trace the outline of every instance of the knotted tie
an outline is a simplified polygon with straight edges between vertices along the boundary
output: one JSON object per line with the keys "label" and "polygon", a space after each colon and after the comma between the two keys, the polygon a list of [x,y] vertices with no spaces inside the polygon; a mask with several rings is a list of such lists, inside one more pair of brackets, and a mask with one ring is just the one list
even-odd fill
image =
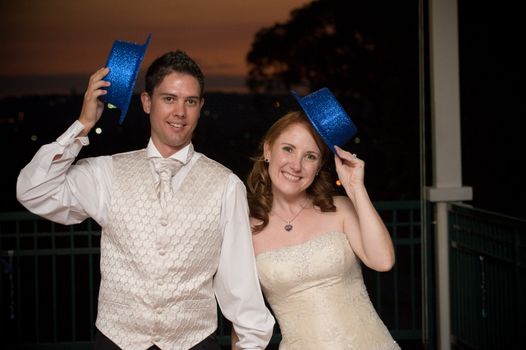
{"label": "knotted tie", "polygon": [[162,214],[161,218],[165,221],[167,217],[167,213],[166,209],[168,201],[172,198],[171,180],[174,175],[178,172],[183,165],[183,163],[177,160],[169,158],[153,158],[152,160],[155,171],[159,174],[159,183],[157,188],[157,192],[160,203],[162,210]]}

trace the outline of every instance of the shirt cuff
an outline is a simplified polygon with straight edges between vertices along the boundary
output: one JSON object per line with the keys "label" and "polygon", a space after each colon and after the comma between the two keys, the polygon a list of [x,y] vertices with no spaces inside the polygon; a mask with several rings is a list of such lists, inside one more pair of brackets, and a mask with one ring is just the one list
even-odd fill
{"label": "shirt cuff", "polygon": [[62,135],[58,137],[56,141],[60,145],[64,147],[70,145],[75,141],[78,140],[83,147],[89,145],[89,138],[86,136],[79,137],[78,135],[84,130],[84,125],[80,121],[76,120]]}

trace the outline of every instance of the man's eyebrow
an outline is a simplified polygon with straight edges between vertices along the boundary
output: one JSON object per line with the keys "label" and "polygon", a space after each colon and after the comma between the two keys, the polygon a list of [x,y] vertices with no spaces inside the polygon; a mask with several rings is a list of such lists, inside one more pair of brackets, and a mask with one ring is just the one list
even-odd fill
{"label": "man's eyebrow", "polygon": [[[162,96],[176,97],[180,98],[178,97],[181,97],[176,94],[171,93],[167,92],[160,92],[162,93],[158,93]],[[200,99],[200,97],[198,96],[188,96],[183,98],[187,99]]]}

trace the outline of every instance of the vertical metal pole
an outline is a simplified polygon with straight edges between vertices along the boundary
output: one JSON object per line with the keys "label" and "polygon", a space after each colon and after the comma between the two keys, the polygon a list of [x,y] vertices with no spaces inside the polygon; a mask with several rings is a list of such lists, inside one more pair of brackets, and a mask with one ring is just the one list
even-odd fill
{"label": "vertical metal pole", "polygon": [[451,350],[451,328],[450,297],[449,268],[449,246],[448,223],[448,208],[446,202],[438,202],[436,205],[436,230],[435,243],[436,249],[435,254],[437,263],[436,268],[436,276],[438,288],[437,297],[438,320],[437,324],[438,328],[438,342],[437,349],[444,350]]}
{"label": "vertical metal pole", "polygon": [[426,36],[425,7],[424,0],[418,0],[418,53],[419,57],[418,61],[419,79],[419,130],[420,162],[420,211],[421,243],[420,247],[421,261],[421,282],[422,328],[422,342],[425,346],[430,341],[429,328],[429,306],[430,297],[429,299],[428,261],[429,263],[428,240],[429,235],[428,228],[428,224],[427,205],[425,195],[425,191],[427,174],[426,170],[427,166],[426,151],[426,133],[427,129],[426,120],[426,103],[427,99],[426,92],[427,88],[426,83],[426,57],[425,50]]}

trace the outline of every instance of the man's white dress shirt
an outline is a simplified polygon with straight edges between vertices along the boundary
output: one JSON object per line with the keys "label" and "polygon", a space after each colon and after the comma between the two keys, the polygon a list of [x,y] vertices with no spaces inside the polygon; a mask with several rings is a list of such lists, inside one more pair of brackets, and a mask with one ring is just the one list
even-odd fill
{"label": "man's white dress shirt", "polygon": [[[111,207],[112,181],[113,168],[112,156],[104,156],[82,159],[73,164],[82,147],[89,144],[88,137],[78,137],[84,126],[78,120],[54,142],[41,147],[28,165],[21,170],[17,183],[17,198],[28,210],[49,220],[67,225],[81,222],[91,216],[103,229],[107,223]],[[237,346],[241,349],[265,349],[273,332],[274,319],[264,304],[257,275],[251,237],[245,186],[235,174],[230,174],[223,194],[220,219],[223,230],[223,240],[218,269],[215,275],[213,285],[215,295],[223,313],[233,324],[239,339]],[[177,190],[194,164],[203,155],[197,152],[187,160],[191,144],[171,156],[187,164],[172,178],[172,191]],[[147,148],[147,157],[162,157],[150,139]],[[158,176],[152,167],[151,171],[155,181],[159,181]]]}

